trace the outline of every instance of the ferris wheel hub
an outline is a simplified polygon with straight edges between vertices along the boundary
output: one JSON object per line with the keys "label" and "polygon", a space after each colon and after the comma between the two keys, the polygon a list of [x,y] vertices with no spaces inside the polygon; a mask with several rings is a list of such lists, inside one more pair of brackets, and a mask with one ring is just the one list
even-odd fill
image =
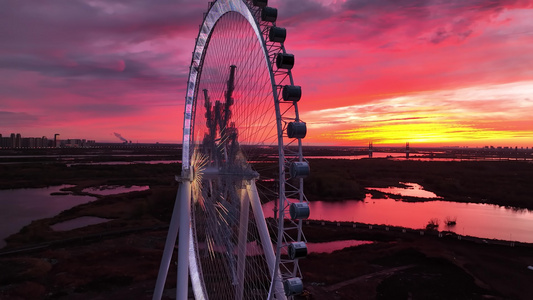
{"label": "ferris wheel hub", "polygon": [[238,180],[254,180],[259,178],[259,173],[250,169],[248,170],[226,170],[212,166],[211,167],[207,167],[202,170],[201,174],[203,179],[227,178]]}
{"label": "ferris wheel hub", "polygon": [[194,181],[194,172],[192,168],[188,169],[182,169],[181,176],[175,175],[175,181],[180,182],[190,182]]}

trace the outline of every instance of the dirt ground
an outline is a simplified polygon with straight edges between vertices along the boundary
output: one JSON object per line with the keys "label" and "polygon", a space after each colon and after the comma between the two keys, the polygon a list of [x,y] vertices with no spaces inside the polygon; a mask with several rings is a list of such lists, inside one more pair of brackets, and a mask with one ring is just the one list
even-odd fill
{"label": "dirt ground", "polygon": [[[341,238],[376,240],[374,243],[348,248],[330,253],[311,254],[300,261],[305,283],[305,293],[300,299],[503,299],[533,299],[533,291],[528,287],[533,280],[533,272],[526,267],[533,264],[533,248],[482,244],[425,236],[407,235],[403,237],[396,234],[358,229],[330,227],[315,228],[313,224],[306,229],[317,232],[322,241]],[[166,235],[166,230],[150,230],[116,236],[74,242],[67,245],[51,247],[33,252],[0,256],[0,299],[151,299]],[[164,299],[172,299],[175,286],[175,268],[170,268]]]}
{"label": "dirt ground", "polygon": [[533,248],[529,245],[515,246],[488,244],[434,236],[396,233],[383,231],[379,232],[360,228],[356,229],[310,225],[307,231],[322,232],[322,238],[328,231],[331,239],[341,238],[376,240],[376,243],[349,248],[329,254],[311,254],[301,262],[307,289],[314,299],[533,299],[533,290],[528,287],[533,280],[533,271],[526,268],[533,263]]}
{"label": "dirt ground", "polygon": [[[8,246],[0,254],[0,300],[29,299],[151,299],[166,236],[165,226],[169,220],[177,188],[174,178],[176,166],[85,166],[68,168],[61,165],[44,166],[10,167],[10,177],[0,172],[3,188],[16,188],[65,183],[74,184],[73,192],[79,192],[83,187],[110,184],[126,184],[149,185],[151,190],[103,197],[96,201],[67,210],[53,218],[35,221],[7,240]],[[375,243],[345,249],[327,254],[311,254],[300,262],[306,289],[301,299],[517,299],[533,300],[533,271],[526,268],[533,265],[533,247],[488,244],[426,235],[407,234],[348,227],[305,225],[306,238],[311,242],[321,242],[354,239],[371,241]],[[365,168],[341,169],[346,171],[361,170],[376,176],[365,180],[382,184],[398,181],[398,171],[407,179],[418,179],[429,186],[441,180],[424,171],[413,172],[415,167],[428,168],[426,164],[404,164],[381,162],[373,166],[382,168],[371,172]],[[50,225],[80,216],[93,216],[115,219],[109,222],[65,232],[56,232],[50,229]],[[468,165],[470,171],[457,175],[453,174],[460,166],[453,164],[447,176],[457,179],[459,188],[466,189],[474,184],[482,186],[490,183],[469,182],[473,171],[485,172],[494,165]],[[520,193],[530,189],[531,166],[504,180],[511,183],[515,177],[525,181],[516,181],[521,188]],[[164,299],[171,299],[175,289],[175,268],[170,268]],[[5,254],[5,250],[36,246],[43,247],[18,253]],[[345,178],[364,178],[355,173],[339,176]],[[508,163],[510,172],[517,165]],[[419,174],[425,174],[426,178],[418,178]],[[317,182],[328,178],[314,178]],[[327,180],[337,180],[335,176]]]}

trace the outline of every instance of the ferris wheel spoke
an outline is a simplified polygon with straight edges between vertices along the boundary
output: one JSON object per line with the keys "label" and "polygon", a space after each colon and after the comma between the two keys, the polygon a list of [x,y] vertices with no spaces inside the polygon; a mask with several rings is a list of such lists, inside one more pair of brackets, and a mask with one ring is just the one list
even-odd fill
{"label": "ferris wheel spoke", "polygon": [[263,251],[267,260],[271,276],[274,277],[271,284],[273,288],[269,287],[270,291],[273,291],[273,295],[275,295],[277,299],[286,299],[286,298],[282,291],[281,277],[277,265],[275,264],[276,258],[269,234],[261,204],[261,203],[255,181],[251,181],[249,185],[247,185],[247,192],[258,227]]}
{"label": "ferris wheel spoke", "polygon": [[[285,29],[276,27],[277,10],[267,6],[267,0],[218,0],[210,3],[199,31],[190,69],[184,116],[182,172],[193,189],[189,215],[180,215],[190,222],[190,244],[186,250],[181,242],[178,252],[187,251],[194,294],[197,299],[285,299],[302,292],[298,260],[305,249],[305,238],[301,232],[302,218],[306,218],[306,199],[303,195],[303,179],[310,171],[303,156],[301,139],[305,136],[306,126],[299,118],[297,103],[301,95],[300,87],[294,85],[291,71],[295,57],[284,52]],[[276,221],[265,219],[261,204],[275,200],[280,211]],[[284,229],[284,219],[289,216],[289,208],[293,208],[287,196],[295,196],[303,206],[289,223],[294,225]],[[297,242],[298,255],[286,258],[287,249],[294,249]],[[296,241],[286,230],[298,230]],[[300,184],[290,185],[288,180],[298,179]],[[187,268],[180,259],[179,270]],[[182,292],[178,299],[185,299]]]}
{"label": "ferris wheel spoke", "polygon": [[246,259],[247,251],[247,243],[249,211],[249,204],[250,200],[247,193],[246,189],[242,188],[240,191],[240,200],[241,208],[240,213],[239,228],[238,247],[237,276],[237,286],[236,299],[239,300],[243,299],[245,272]]}

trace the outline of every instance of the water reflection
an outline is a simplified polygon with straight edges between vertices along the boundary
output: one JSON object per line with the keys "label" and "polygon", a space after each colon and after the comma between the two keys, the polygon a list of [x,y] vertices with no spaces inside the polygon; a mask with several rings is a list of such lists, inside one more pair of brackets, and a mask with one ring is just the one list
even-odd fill
{"label": "water reflection", "polygon": [[[425,228],[431,219],[439,219],[439,230],[449,230],[462,235],[469,235],[478,237],[517,241],[533,243],[533,212],[526,210],[515,210],[496,205],[452,202],[438,200],[423,202],[405,202],[392,199],[373,199],[369,193],[364,201],[340,201],[336,202],[314,201],[309,203],[311,212],[310,219],[336,221],[359,222],[373,224],[384,224],[418,229]],[[263,209],[266,217],[273,217],[274,202],[270,202],[263,205]],[[448,218],[456,218],[456,225],[447,227],[443,222]]]}
{"label": "water reflection", "polygon": [[430,199],[434,199],[443,198],[438,196],[432,192],[424,190],[422,186],[416,183],[408,183],[400,182],[400,184],[406,185],[406,188],[395,187],[381,188],[368,188],[366,189],[379,191],[385,193],[392,194],[409,197],[414,197]]}
{"label": "water reflection", "polygon": [[341,241],[336,241],[320,243],[306,243],[309,253],[332,253],[333,251],[340,250],[345,248],[367,244],[371,244],[371,241],[353,240],[339,240]]}
{"label": "water reflection", "polygon": [[[370,158],[369,157],[368,153],[363,155],[356,155],[334,156],[306,156],[307,159],[345,159],[354,160]],[[405,158],[406,154],[401,152],[373,152],[372,157],[373,158],[391,158],[395,159],[400,158]]]}
{"label": "water reflection", "polygon": [[96,187],[92,187],[84,189],[81,191],[83,192],[100,195],[108,195],[124,193],[132,192],[137,191],[144,191],[149,189],[149,186],[136,186],[136,185],[125,187],[127,186],[113,185],[104,185],[102,186]]}
{"label": "water reflection", "polygon": [[81,204],[96,200],[96,197],[72,195],[51,195],[51,193],[58,193],[64,188],[73,187],[69,185],[63,185],[45,188],[5,190],[0,190],[0,207],[3,207],[0,211],[0,248],[5,246],[5,238],[17,232],[23,227],[31,223],[32,220],[53,217],[62,211]]}
{"label": "water reflection", "polygon": [[[340,241],[335,241],[319,243],[306,243],[307,248],[309,253],[331,253],[334,251],[339,250],[350,247],[373,243],[372,241],[354,240],[338,240]],[[211,245],[209,246],[205,243],[199,243],[197,246],[199,250],[206,251],[221,253],[226,253],[229,251],[233,253],[234,255],[238,255],[239,250],[237,246],[233,245],[234,247],[229,249],[224,245]],[[256,241],[248,242],[246,246],[246,256],[250,256],[263,255],[264,253],[261,244]],[[283,254],[286,254],[286,249],[283,249]]]}
{"label": "water reflection", "polygon": [[121,165],[142,164],[168,164],[181,163],[181,160],[150,160],[146,161],[117,161],[95,162],[87,162],[73,163],[67,164],[67,167],[73,166],[84,165]]}

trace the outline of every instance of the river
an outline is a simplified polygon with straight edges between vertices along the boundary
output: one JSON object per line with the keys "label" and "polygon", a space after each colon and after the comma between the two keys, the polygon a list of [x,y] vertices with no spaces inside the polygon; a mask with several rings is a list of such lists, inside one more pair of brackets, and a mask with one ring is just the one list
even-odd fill
{"label": "river", "polygon": [[[439,224],[438,230],[445,230],[454,232],[461,235],[468,235],[482,238],[507,240],[533,243],[533,212],[525,209],[514,209],[496,205],[486,204],[464,203],[435,200],[423,202],[407,202],[395,200],[391,198],[372,198],[369,193],[363,201],[353,200],[332,202],[320,201],[310,202],[310,219],[332,221],[340,221],[357,222],[373,224],[380,224],[418,229],[425,228],[429,221],[433,219]],[[436,195],[422,189],[419,185],[407,183],[410,188],[374,188],[383,192],[432,199],[437,199]],[[262,206],[266,216],[272,216],[274,203],[270,202]],[[447,226],[445,220],[456,220],[456,226]]]}

